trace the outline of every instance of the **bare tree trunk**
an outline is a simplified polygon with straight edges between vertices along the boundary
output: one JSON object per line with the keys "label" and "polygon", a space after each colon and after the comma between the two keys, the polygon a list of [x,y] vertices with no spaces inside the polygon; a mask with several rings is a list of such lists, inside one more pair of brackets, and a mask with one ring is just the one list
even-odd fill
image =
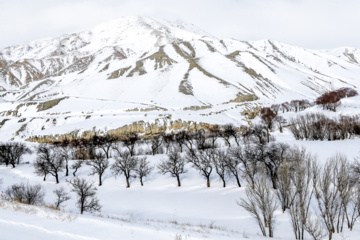
{"label": "bare tree trunk", "polygon": [[236,182],[237,180],[238,187],[241,187],[241,184],[238,176],[234,176],[236,177]]}
{"label": "bare tree trunk", "polygon": [[211,177],[207,176],[207,187],[210,187],[210,178]]}
{"label": "bare tree trunk", "polygon": [[143,177],[141,175],[140,180],[141,186],[143,186]]}
{"label": "bare tree trunk", "polygon": [[273,187],[273,189],[277,190],[275,189],[277,189],[277,185],[276,178],[275,176],[272,176],[271,179]]}
{"label": "bare tree trunk", "polygon": [[126,177],[126,181],[127,185],[126,188],[130,188],[129,177]]}
{"label": "bare tree trunk", "polygon": [[269,237],[273,238],[273,229],[271,224],[270,223],[268,228],[269,236]]}
{"label": "bare tree trunk", "polygon": [[81,201],[81,208],[80,211],[82,215],[84,211],[84,201]]}
{"label": "bare tree trunk", "polygon": [[55,176],[57,185],[58,183],[59,185],[59,182],[58,173],[56,171]]}
{"label": "bare tree trunk", "polygon": [[227,139],[225,139],[227,143],[229,148],[231,147],[231,144],[229,140]]}
{"label": "bare tree trunk", "polygon": [[176,175],[178,184],[178,187],[181,187],[181,184],[179,175]]}
{"label": "bare tree trunk", "polygon": [[66,162],[66,167],[65,165],[66,171],[66,176],[70,175],[69,174],[69,171],[68,162]]}
{"label": "bare tree trunk", "polygon": [[224,178],[221,178],[223,182],[223,186],[225,189],[226,185],[226,182]]}

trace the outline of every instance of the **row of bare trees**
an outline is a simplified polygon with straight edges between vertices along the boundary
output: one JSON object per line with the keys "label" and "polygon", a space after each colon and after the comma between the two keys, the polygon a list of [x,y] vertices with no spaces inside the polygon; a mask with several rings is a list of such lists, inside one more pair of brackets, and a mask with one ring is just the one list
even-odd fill
{"label": "row of bare trees", "polygon": [[263,235],[273,237],[274,235],[274,226],[276,218],[275,212],[281,205],[282,212],[290,215],[292,225],[295,238],[303,240],[309,236],[316,240],[320,240],[326,236],[331,240],[334,233],[341,233],[345,226],[351,231],[360,215],[360,161],[356,160],[350,163],[346,156],[338,154],[332,158],[328,159],[324,165],[320,165],[314,155],[307,153],[305,149],[293,148],[289,151],[285,151],[281,162],[276,171],[277,179],[275,188],[267,169],[261,165],[253,178],[254,182],[249,178],[244,178],[247,182],[246,194],[247,198],[240,199],[238,204],[251,214],[255,219]]}
{"label": "row of bare trees", "polygon": [[[210,185],[211,174],[216,172],[225,187],[227,181],[230,177],[235,179],[239,187],[241,186],[240,179],[242,175],[247,174],[246,178],[252,178],[260,163],[264,165],[275,186],[277,177],[276,170],[282,159],[281,155],[289,148],[286,144],[271,142],[273,140],[268,137],[265,125],[256,125],[251,129],[249,128],[233,139],[237,146],[228,149],[215,148],[215,138],[207,138],[198,132],[190,134],[197,137],[194,139],[186,138],[186,142],[178,141],[170,142],[170,144],[165,146],[169,148],[167,158],[162,160],[157,168],[161,174],[169,173],[178,179],[178,186],[180,186],[180,175],[186,172],[184,167],[187,162],[202,175],[206,178],[208,188]],[[78,147],[74,149],[65,144],[49,145],[40,145],[37,149],[38,156],[33,164],[36,174],[43,177],[44,182],[49,175],[54,177],[57,183],[59,183],[59,174],[66,169],[66,177],[69,173],[69,169],[73,169],[73,176],[75,177],[79,169],[84,165],[91,166],[91,175],[98,175],[100,187],[102,184],[102,176],[109,167],[114,175],[121,175],[125,176],[126,182],[126,186],[130,187],[131,178],[138,177],[142,186],[143,184],[143,178],[148,176],[154,168],[147,160],[145,155],[142,157],[134,155],[135,150],[139,147],[134,140],[134,144],[127,144],[116,142],[109,146],[107,151],[108,155],[113,154],[115,160],[112,165],[106,157],[106,152],[99,149],[92,149],[85,152],[84,154],[79,154]],[[204,147],[206,140],[210,143],[208,147]],[[240,139],[246,146],[239,146]],[[181,136],[185,132],[180,132]],[[89,154],[92,156],[84,157]],[[86,151],[80,151],[82,153]]]}
{"label": "row of bare trees", "polygon": [[[118,136],[109,134],[101,135],[95,135],[86,139],[75,139],[69,140],[65,139],[54,143],[54,145],[63,147],[65,146],[76,149],[77,158],[91,158],[95,152],[94,149],[100,149],[105,153],[106,158],[110,158],[112,150],[120,144],[128,150],[131,156],[138,155],[157,154],[168,153],[171,148],[175,145],[177,145],[181,153],[186,149],[191,149],[195,148],[200,149],[213,148],[217,147],[219,140],[222,139],[229,147],[233,144],[239,145],[241,138],[244,134],[249,134],[250,128],[244,126],[236,127],[232,124],[227,124],[225,125],[211,125],[208,127],[200,130],[190,131],[181,130],[174,132],[162,133],[145,136],[141,136],[135,132],[128,132]],[[138,145],[147,145],[148,149],[137,148]]]}
{"label": "row of bare trees", "polygon": [[341,116],[339,119],[335,118],[330,118],[323,114],[319,113],[309,113],[300,115],[290,120],[289,129],[293,135],[297,140],[327,140],[331,141],[336,140],[341,140],[348,139],[360,135],[360,120],[359,116]]}
{"label": "row of bare trees", "polygon": [[91,158],[87,159],[83,158],[77,159],[73,159],[73,155],[70,148],[61,147],[47,144],[42,144],[37,149],[37,157],[33,164],[36,174],[43,177],[44,182],[48,175],[55,177],[56,183],[59,183],[59,174],[65,170],[68,177],[69,169],[73,169],[73,176],[75,177],[78,170],[84,165],[90,166],[91,170],[90,175],[97,175],[99,180],[99,186],[101,186],[104,172],[110,167],[114,175],[122,174],[126,177],[127,187],[130,187],[130,178],[135,172],[139,178],[142,185],[143,185],[143,178],[147,176],[152,170],[152,168],[145,157],[132,156],[128,150],[124,150],[120,147],[118,148],[114,148],[115,152],[115,162],[111,165],[105,154],[101,152],[95,152]]}
{"label": "row of bare trees", "polygon": [[282,112],[283,113],[292,111],[293,112],[299,112],[304,110],[314,105],[315,104],[311,102],[308,100],[305,99],[301,100],[293,100],[289,102],[284,102],[280,104],[275,104],[271,105],[270,109],[276,113],[274,114],[278,114],[278,112]]}
{"label": "row of bare trees", "polygon": [[277,116],[278,112],[288,112],[292,111],[295,112],[299,112],[304,110],[315,105],[320,105],[327,110],[336,111],[336,109],[340,104],[340,100],[347,97],[352,97],[358,95],[357,90],[350,88],[341,88],[336,90],[324,93],[320,96],[313,102],[306,99],[298,100],[293,100],[289,102],[285,102],[280,104],[273,104],[270,108]]}

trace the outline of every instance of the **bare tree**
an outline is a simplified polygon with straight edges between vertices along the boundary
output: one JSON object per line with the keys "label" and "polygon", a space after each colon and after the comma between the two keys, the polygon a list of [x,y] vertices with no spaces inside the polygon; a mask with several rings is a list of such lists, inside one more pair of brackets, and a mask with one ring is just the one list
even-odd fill
{"label": "bare tree", "polygon": [[291,180],[291,175],[293,174],[293,170],[291,164],[291,163],[286,161],[279,169],[278,172],[277,189],[275,189],[275,194],[281,204],[281,208],[283,212],[283,213],[291,206],[296,194],[296,190]]}
{"label": "bare tree", "polygon": [[239,168],[238,169],[242,171],[243,178],[248,182],[249,182],[251,187],[253,188],[255,184],[256,173],[257,174],[259,170],[259,153],[261,156],[261,152],[257,151],[253,145],[248,144],[244,148],[238,147],[236,148],[232,148],[230,151],[231,156],[234,162],[240,164]]}
{"label": "bare tree", "polygon": [[231,137],[234,137],[237,144],[239,145],[239,142],[237,140],[237,135],[235,126],[232,124],[227,124],[222,126],[221,137],[225,140],[229,147],[231,147],[231,143],[230,141]]}
{"label": "bare tree", "polygon": [[170,151],[168,155],[168,159],[165,159],[161,160],[157,167],[158,167],[160,173],[163,174],[169,173],[172,177],[176,177],[177,178],[178,186],[179,188],[181,186],[180,175],[186,173],[187,171],[184,167],[186,163],[185,158],[183,158],[179,152],[173,150],[171,151]]}
{"label": "bare tree", "polygon": [[135,171],[138,165],[138,161],[136,157],[132,156],[129,151],[117,151],[117,156],[115,156],[115,161],[111,167],[111,169],[114,175],[117,175],[122,174],[125,176],[127,185],[126,186],[128,189],[130,186],[130,179],[132,176],[132,172],[136,172]]}
{"label": "bare tree", "polygon": [[241,174],[243,171],[241,168],[241,164],[243,159],[244,161],[246,160],[242,158],[243,155],[239,146],[238,148],[236,148],[230,149],[230,153],[229,151],[228,156],[225,161],[226,161],[226,167],[229,173],[231,173],[235,178],[239,187],[241,187],[240,178]]}
{"label": "bare tree", "polygon": [[207,181],[207,187],[210,187],[210,178],[213,168],[213,160],[215,156],[214,153],[214,149],[204,149],[206,150],[201,150],[191,151],[187,152],[186,157],[187,161],[192,164],[195,169],[199,171],[201,175],[205,177]]}
{"label": "bare tree", "polygon": [[226,151],[218,149],[217,149],[212,153],[214,154],[214,158],[212,158],[213,164],[213,165],[215,168],[216,172],[219,176],[223,183],[223,187],[226,187],[226,180],[227,172],[228,168],[229,156]]}
{"label": "bare tree", "polygon": [[64,162],[65,168],[65,176],[68,176],[69,174],[69,162],[73,155],[73,149],[70,144],[64,142],[57,146],[60,157],[62,157]]}
{"label": "bare tree", "polygon": [[333,170],[337,167],[335,159],[332,158],[327,161],[324,167],[321,168],[317,166],[314,166],[313,180],[315,197],[318,203],[318,207],[320,214],[327,229],[329,236],[329,240],[333,239],[332,238],[334,232],[335,234],[335,222],[341,207],[341,201],[338,189],[333,185],[335,179]]}
{"label": "bare tree", "polygon": [[[277,189],[278,170],[281,165],[286,157],[288,153],[289,145],[288,145],[284,143],[274,143],[274,142],[265,146],[265,145],[261,144],[257,144],[257,148],[256,148],[261,154],[259,160],[260,161],[265,165],[267,173],[269,176],[272,182],[274,190],[275,189]],[[263,151],[265,151],[265,155],[262,154]]]}
{"label": "bare tree", "polygon": [[[310,225],[309,218],[310,220],[310,205],[312,197],[314,192],[313,185],[313,177],[314,172],[313,170],[316,166],[316,157],[313,155],[306,152],[304,148],[300,149],[296,148],[291,149],[290,162],[292,168],[292,172],[290,172],[291,183],[291,187],[288,191],[287,209],[288,207],[292,223],[293,229],[296,239],[304,240],[304,234],[307,229]],[[309,229],[314,233],[308,233],[315,234],[314,230],[318,229],[319,232],[321,228],[316,227]]]}
{"label": "bare tree", "polygon": [[119,140],[115,135],[107,134],[106,134],[103,136],[94,135],[91,140],[95,146],[99,148],[104,151],[105,154],[107,159],[110,157],[110,153],[112,148],[113,148],[114,143]]}
{"label": "bare tree", "polygon": [[276,116],[276,114],[271,108],[265,107],[260,110],[260,117],[263,122],[267,127],[268,130],[272,130],[273,124],[274,124],[274,120]]}
{"label": "bare tree", "polygon": [[351,193],[348,208],[348,213],[347,211],[348,217],[348,226],[351,232],[357,220],[360,216],[360,186],[358,185],[356,185]]}
{"label": "bare tree", "polygon": [[[348,228],[352,229],[354,222],[352,221],[358,217],[358,204],[351,201],[356,199],[356,191],[355,186],[357,182],[357,178],[354,178],[354,175],[351,174],[351,165],[346,156],[342,154],[336,154],[333,158],[336,163],[336,166],[334,170],[334,181],[333,183],[339,193],[339,196],[341,201],[341,205],[337,219],[336,229],[338,233],[343,231],[344,217],[348,224]],[[352,197],[355,195],[355,198]]]}
{"label": "bare tree", "polygon": [[85,179],[77,177],[67,182],[72,186],[72,192],[75,192],[78,198],[76,205],[79,209],[81,214],[86,211],[91,212],[100,211],[101,207],[99,203],[99,201],[96,197],[96,187],[94,187],[92,182],[86,181]]}
{"label": "bare tree", "polygon": [[[182,137],[184,137],[184,143],[183,145],[187,147],[189,150],[193,150],[194,148],[194,146],[199,146],[199,144],[201,149],[202,147],[202,146],[205,141],[202,137],[200,132],[199,131],[194,131],[190,132],[185,132],[184,136],[181,135],[181,133],[178,137],[178,141],[182,142]],[[197,139],[199,134],[200,133],[200,137],[201,138]],[[180,150],[181,152],[181,149]]]}
{"label": "bare tree", "polygon": [[[138,133],[134,132],[128,132],[130,133],[126,133],[123,137],[122,135],[121,139],[124,145],[128,150],[131,156],[134,156],[135,154],[135,147],[138,141],[140,140],[139,137]],[[119,149],[119,146],[115,146],[114,149]]]}
{"label": "bare tree", "polygon": [[186,139],[187,133],[183,130],[180,131],[174,135],[174,139],[176,143],[177,143],[179,147],[181,152],[183,152],[183,147],[186,141]]}
{"label": "bare tree", "polygon": [[138,164],[135,170],[136,173],[140,180],[141,186],[143,186],[143,178],[146,177],[153,171],[154,167],[150,165],[150,164],[146,159],[146,157],[141,157],[143,158],[138,158]]}
{"label": "bare tree", "polygon": [[102,184],[102,178],[103,174],[105,171],[109,166],[109,161],[106,157],[105,159],[105,155],[101,153],[97,153],[96,155],[95,153],[94,159],[91,159],[86,162],[86,164],[92,168],[92,172],[89,174],[93,175],[97,174],[99,178],[99,186],[103,185]]}
{"label": "bare tree", "polygon": [[59,172],[62,172],[64,167],[64,160],[62,156],[59,153],[56,148],[43,144],[38,147],[37,152],[38,156],[34,166],[35,170],[36,173],[41,174],[45,174],[43,164],[47,165],[46,166],[47,173],[50,174],[55,177],[56,181],[56,183],[59,183]]}
{"label": "bare tree", "polygon": [[0,145],[0,162],[4,162],[7,167],[10,164],[13,168],[20,163],[21,159],[24,154],[30,154],[33,152],[23,143],[14,142],[11,142]]}
{"label": "bare tree", "polygon": [[280,111],[280,104],[274,104],[273,105],[272,104],[270,108],[277,116],[279,109]]}
{"label": "bare tree", "polygon": [[65,202],[71,199],[71,198],[64,188],[62,187],[59,188],[54,190],[53,192],[56,196],[56,201],[55,199],[54,206],[58,209],[60,209],[61,205]]}
{"label": "bare tree", "polygon": [[275,117],[274,120],[274,121],[277,125],[280,132],[281,133],[283,133],[283,128],[284,124],[288,123],[287,122],[286,119],[281,116],[279,116],[279,115]]}
{"label": "bare tree", "polygon": [[82,167],[82,165],[87,161],[83,159],[75,159],[77,160],[73,160],[73,164],[71,165],[71,169],[75,170],[73,171],[73,175],[74,177],[76,176],[76,172]]}
{"label": "bare tree", "polygon": [[160,148],[163,142],[161,135],[156,135],[152,136],[150,140],[150,144],[152,152],[152,155],[154,155],[158,153],[159,153]]}
{"label": "bare tree", "polygon": [[266,228],[268,228],[268,236],[273,238],[274,232],[275,218],[274,211],[278,208],[278,204],[272,192],[269,184],[265,176],[261,175],[254,185],[254,188],[246,188],[246,193],[247,199],[241,199],[237,203],[247,211],[254,217],[258,224],[263,235],[263,236],[267,236],[266,232]]}
{"label": "bare tree", "polygon": [[252,130],[252,135],[256,137],[258,139],[259,143],[263,144],[263,143],[271,141],[269,136],[268,131],[265,125],[259,124],[255,124]]}
{"label": "bare tree", "polygon": [[[195,132],[194,133],[192,136],[195,141],[196,146],[198,150],[202,150],[210,148],[212,148],[212,144],[209,142],[208,142],[206,137],[205,132],[204,130],[200,130]],[[191,146],[190,151],[194,149]]]}
{"label": "bare tree", "polygon": [[212,148],[215,148],[216,140],[221,137],[221,129],[219,125],[213,125],[208,128],[209,133],[208,136],[211,140]]}
{"label": "bare tree", "polygon": [[171,144],[174,142],[174,135],[171,131],[171,133],[166,133],[162,135],[163,143],[166,149],[166,154],[168,154]]}
{"label": "bare tree", "polygon": [[39,176],[43,176],[43,181],[46,181],[47,174],[49,173],[48,166],[47,162],[42,159],[37,158],[32,164],[35,170],[34,173]]}

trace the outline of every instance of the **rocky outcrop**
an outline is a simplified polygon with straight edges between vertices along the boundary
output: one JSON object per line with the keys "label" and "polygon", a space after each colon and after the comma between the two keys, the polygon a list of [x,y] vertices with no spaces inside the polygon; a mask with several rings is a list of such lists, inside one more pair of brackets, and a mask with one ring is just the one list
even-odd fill
{"label": "rocky outcrop", "polygon": [[44,111],[49,109],[59,104],[62,100],[66,99],[66,97],[64,98],[60,98],[47,101],[39,103],[37,107],[37,110],[40,111]]}
{"label": "rocky outcrop", "polygon": [[[135,132],[139,134],[144,137],[148,138],[149,136],[156,135],[167,132],[175,132],[180,130],[184,130],[189,132],[198,130],[211,128],[213,125],[208,123],[189,121],[177,120],[173,121],[168,119],[157,119],[152,123],[141,121],[134,122],[131,124],[125,125],[119,128],[107,131],[107,134],[118,136],[122,136],[127,133],[131,132]],[[66,134],[61,134],[38,136],[33,136],[25,140],[30,142],[47,143],[51,143],[57,141],[79,139],[89,139],[96,134],[105,134],[101,131],[85,131],[79,134],[79,130]]]}

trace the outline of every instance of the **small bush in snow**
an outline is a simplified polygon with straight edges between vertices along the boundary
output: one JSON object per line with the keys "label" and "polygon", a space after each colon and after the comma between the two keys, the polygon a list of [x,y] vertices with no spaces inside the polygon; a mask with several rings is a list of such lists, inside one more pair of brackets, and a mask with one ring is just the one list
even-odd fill
{"label": "small bush in snow", "polygon": [[20,184],[15,184],[9,187],[8,188],[5,192],[6,197],[12,200],[17,201],[21,203],[24,203],[32,205],[35,204],[39,204],[43,203],[43,198],[44,200],[45,193],[40,184],[35,185],[31,185],[22,183]]}

